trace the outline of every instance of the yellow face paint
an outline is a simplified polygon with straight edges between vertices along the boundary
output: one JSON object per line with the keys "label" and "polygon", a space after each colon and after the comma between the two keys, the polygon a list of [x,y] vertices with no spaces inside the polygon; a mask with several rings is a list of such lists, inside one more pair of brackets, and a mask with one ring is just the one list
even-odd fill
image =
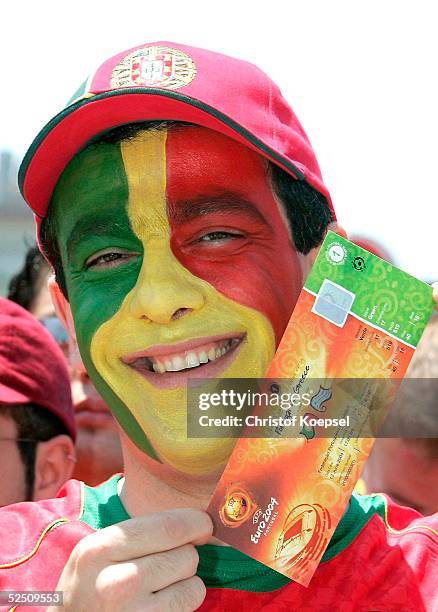
{"label": "yellow face paint", "polygon": [[158,388],[139,372],[126,363],[126,357],[146,350],[151,347],[170,347],[174,344],[201,338],[244,336],[233,357],[220,374],[221,378],[247,378],[263,376],[275,352],[275,339],[272,326],[267,317],[258,311],[227,298],[209,283],[194,275],[181,264],[172,252],[170,244],[170,228],[166,208],[166,131],[140,133],[134,140],[121,143],[121,151],[129,189],[128,215],[133,231],[143,247],[143,261],[135,286],[126,296],[117,312],[97,329],[91,343],[91,358],[99,374],[128,408],[151,443],[160,459],[177,470],[188,474],[201,475],[216,472],[223,467],[235,443],[235,439],[188,439],[186,431],[186,385],[175,388]]}

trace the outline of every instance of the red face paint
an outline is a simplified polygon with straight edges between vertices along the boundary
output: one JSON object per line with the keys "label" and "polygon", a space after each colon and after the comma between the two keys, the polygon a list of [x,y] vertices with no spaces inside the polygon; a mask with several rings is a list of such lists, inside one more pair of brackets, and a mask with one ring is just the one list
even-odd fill
{"label": "red face paint", "polygon": [[168,213],[171,230],[171,246],[176,257],[190,272],[208,282],[228,298],[263,313],[271,322],[278,343],[286,326],[302,286],[302,273],[298,256],[292,244],[288,226],[272,193],[266,161],[256,153],[219,133],[201,127],[185,127],[169,131],[166,144]]}

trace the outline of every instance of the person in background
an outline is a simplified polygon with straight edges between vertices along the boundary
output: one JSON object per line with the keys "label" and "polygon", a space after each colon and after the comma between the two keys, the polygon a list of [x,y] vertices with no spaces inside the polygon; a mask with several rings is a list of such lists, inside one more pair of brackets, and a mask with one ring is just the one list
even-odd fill
{"label": "person in background", "polygon": [[8,294],[9,299],[31,312],[50,332],[62,349],[69,365],[71,388],[77,428],[76,450],[77,460],[73,474],[74,478],[81,480],[92,486],[96,485],[118,472],[122,471],[122,455],[116,422],[92,383],[81,361],[77,347],[73,340],[69,340],[65,329],[56,315],[47,286],[48,279],[51,274],[50,267],[35,245],[28,249],[23,266],[15,276],[10,280]]}
{"label": "person in background", "polygon": [[4,298],[0,299],[0,506],[27,501],[37,501],[52,498],[63,484],[71,477],[75,460],[74,441],[76,434],[67,368],[62,353],[48,332],[25,310]]}
{"label": "person in background", "polygon": [[[438,313],[434,312],[420,341],[407,372],[400,394],[389,414],[385,426],[388,432],[399,432],[400,437],[383,437],[376,440],[373,450],[365,466],[363,477],[367,493],[382,492],[388,494],[393,500],[401,505],[413,508],[425,515],[430,515],[438,511],[438,437],[413,437],[418,434],[432,436],[437,427],[438,383]],[[416,383],[411,379],[422,379]]]}

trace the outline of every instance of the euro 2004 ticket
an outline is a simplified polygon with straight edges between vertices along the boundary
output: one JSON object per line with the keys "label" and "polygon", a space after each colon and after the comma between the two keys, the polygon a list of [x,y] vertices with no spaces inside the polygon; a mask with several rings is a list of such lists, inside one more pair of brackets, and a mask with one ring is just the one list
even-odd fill
{"label": "euro 2004 ticket", "polygon": [[[431,287],[336,234],[328,231],[266,376],[274,393],[296,390],[312,400],[295,408],[296,435],[285,436],[282,427],[266,427],[266,438],[246,437],[244,431],[237,443],[212,498],[208,510],[215,524],[215,536],[304,586],[308,585],[349,502],[350,496],[374,441],[372,434],[382,422],[403,377],[434,306]],[[318,424],[320,417],[332,417],[338,425],[329,436]],[[267,409],[259,405],[253,413],[263,416]],[[307,417],[306,425],[300,426],[296,416]],[[390,381],[389,385],[379,386],[378,381]]]}

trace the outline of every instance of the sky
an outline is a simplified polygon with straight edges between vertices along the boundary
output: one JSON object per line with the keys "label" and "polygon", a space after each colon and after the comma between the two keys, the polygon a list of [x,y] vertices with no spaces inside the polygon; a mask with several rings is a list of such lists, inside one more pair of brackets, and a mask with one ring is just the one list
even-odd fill
{"label": "sky", "polygon": [[428,280],[438,280],[437,234],[438,224],[437,194],[435,190],[438,134],[438,92],[436,83],[438,47],[434,1],[352,0],[269,0],[222,0],[218,3],[195,0],[171,0],[149,1],[77,0],[67,3],[41,0],[9,3],[2,11],[0,49],[3,67],[0,127],[0,149],[10,148],[21,158],[35,135],[51,117],[59,111],[81,82],[107,57],[141,43],[165,40],[200,46],[254,62],[276,81],[306,130],[316,152],[325,182],[331,193],[339,221],[349,233],[372,236],[392,254],[396,264],[415,276]]}

